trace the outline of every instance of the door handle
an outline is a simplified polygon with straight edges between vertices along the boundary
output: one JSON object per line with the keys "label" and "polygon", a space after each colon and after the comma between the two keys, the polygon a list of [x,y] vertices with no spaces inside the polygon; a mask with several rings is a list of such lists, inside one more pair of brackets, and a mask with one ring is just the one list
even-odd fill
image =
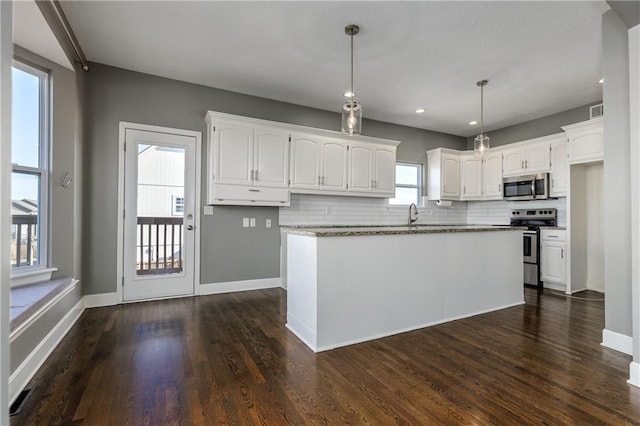
{"label": "door handle", "polygon": [[193,225],[187,225],[187,227],[186,227],[188,231],[192,231],[194,229]]}
{"label": "door handle", "polygon": [[531,183],[531,192],[534,199],[536,198],[535,184],[535,180],[532,180]]}
{"label": "door handle", "polygon": [[561,249],[561,259],[565,258],[564,257],[564,249]]}

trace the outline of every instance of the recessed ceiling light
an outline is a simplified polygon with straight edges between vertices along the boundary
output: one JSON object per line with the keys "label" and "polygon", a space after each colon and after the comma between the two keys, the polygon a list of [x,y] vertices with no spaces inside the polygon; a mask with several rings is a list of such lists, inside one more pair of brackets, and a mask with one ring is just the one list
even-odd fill
{"label": "recessed ceiling light", "polygon": [[470,125],[477,125],[478,123],[478,121],[472,120],[474,121],[470,121],[469,124]]}
{"label": "recessed ceiling light", "polygon": [[601,78],[598,82],[598,83],[603,84],[604,80],[604,78]]}
{"label": "recessed ceiling light", "polygon": [[417,108],[415,112],[418,114],[421,114],[425,112],[425,109],[423,108],[419,108],[418,110]]}
{"label": "recessed ceiling light", "polygon": [[355,93],[353,93],[349,91],[348,91],[344,93],[344,96],[347,97],[355,97]]}

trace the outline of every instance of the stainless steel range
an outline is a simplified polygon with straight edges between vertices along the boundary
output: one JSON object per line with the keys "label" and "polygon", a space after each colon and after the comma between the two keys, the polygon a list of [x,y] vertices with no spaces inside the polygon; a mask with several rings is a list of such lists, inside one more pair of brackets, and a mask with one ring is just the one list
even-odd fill
{"label": "stainless steel range", "polygon": [[539,245],[540,227],[545,226],[557,226],[557,212],[555,208],[543,208],[541,209],[520,209],[512,210],[510,216],[510,222],[512,226],[524,226],[528,228],[523,233],[523,244],[524,284],[529,285],[543,286],[540,277],[540,249]]}

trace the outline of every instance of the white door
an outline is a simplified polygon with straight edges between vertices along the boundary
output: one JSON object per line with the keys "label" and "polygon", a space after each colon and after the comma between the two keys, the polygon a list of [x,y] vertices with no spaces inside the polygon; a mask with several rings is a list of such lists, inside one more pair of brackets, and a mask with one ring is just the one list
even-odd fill
{"label": "white door", "polygon": [[322,146],[322,171],[320,181],[321,188],[325,190],[334,191],[346,191],[347,187],[347,174],[348,156],[347,145],[340,142],[324,142]]}
{"label": "white door", "polygon": [[214,178],[217,183],[244,185],[252,185],[254,172],[253,147],[253,129],[235,123],[231,124],[221,122],[214,125],[214,147],[216,155],[215,165]]}
{"label": "white door", "polygon": [[541,277],[543,281],[546,281],[565,284],[566,280],[566,276],[565,243],[543,242],[541,246]]}
{"label": "white door", "polygon": [[525,168],[527,173],[533,173],[546,172],[550,171],[550,144],[543,144],[530,148],[526,148],[525,155]]}
{"label": "white door", "polygon": [[263,128],[256,128],[254,138],[254,156],[255,160],[254,169],[254,184],[263,187],[271,187],[284,188],[288,187],[289,171],[288,167],[289,149],[289,135],[285,132]]}
{"label": "white door", "polygon": [[375,147],[373,155],[373,191],[377,193],[382,193],[393,194],[395,197],[395,177],[396,157],[395,148],[389,148]]}
{"label": "white door", "polygon": [[372,189],[373,178],[372,167],[372,149],[368,146],[355,144],[351,144],[349,151],[349,160],[350,164],[349,177],[349,191],[364,192],[370,192]]}
{"label": "white door", "polygon": [[480,158],[475,158],[474,154],[467,155],[466,154],[461,156],[461,171],[462,175],[461,180],[462,190],[461,199],[465,200],[468,199],[480,199],[482,196],[482,162]]}
{"label": "white door", "polygon": [[442,195],[443,199],[459,198],[460,194],[460,162],[458,156],[446,154],[442,154]]}
{"label": "white door", "polygon": [[293,136],[291,144],[291,171],[290,175],[291,183],[291,188],[296,188],[317,189],[319,186],[320,168],[321,148],[321,142],[317,140],[304,136]]}
{"label": "white door", "polygon": [[523,174],[524,170],[524,157],[522,149],[518,148],[513,150],[505,151],[503,155],[503,177],[512,176],[516,175]]}
{"label": "white door", "polygon": [[194,294],[196,189],[196,137],[140,130],[125,129],[125,166],[124,195],[123,300],[128,301]]}
{"label": "white door", "polygon": [[484,199],[503,199],[502,184],[502,153],[490,153],[485,155],[482,172],[483,180],[483,193]]}

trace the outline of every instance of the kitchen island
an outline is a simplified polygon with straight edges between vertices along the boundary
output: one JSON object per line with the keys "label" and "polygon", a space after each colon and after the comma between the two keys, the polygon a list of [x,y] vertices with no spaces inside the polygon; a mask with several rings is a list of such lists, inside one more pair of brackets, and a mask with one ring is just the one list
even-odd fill
{"label": "kitchen island", "polygon": [[391,226],[387,227],[285,228],[287,235],[287,327],[313,350],[318,352],[522,304],[524,299],[522,259],[522,228],[505,226],[430,226],[406,227]]}

